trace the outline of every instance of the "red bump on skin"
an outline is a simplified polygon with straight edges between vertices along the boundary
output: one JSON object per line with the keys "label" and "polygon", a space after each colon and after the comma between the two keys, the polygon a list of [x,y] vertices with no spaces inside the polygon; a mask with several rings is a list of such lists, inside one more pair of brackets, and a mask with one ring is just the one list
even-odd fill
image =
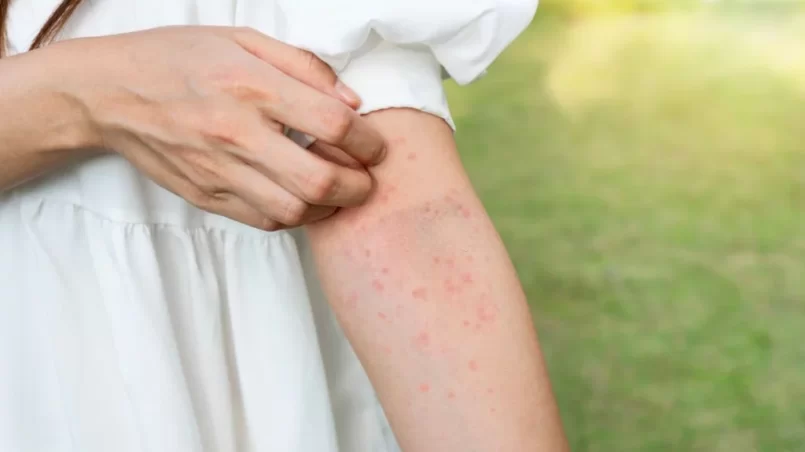
{"label": "red bump on skin", "polygon": [[415,340],[415,344],[420,347],[427,347],[430,343],[430,338],[428,333],[424,331],[422,331],[416,336]]}
{"label": "red bump on skin", "polygon": [[387,355],[391,355],[392,353],[392,352],[391,348],[387,346],[383,346],[382,351]]}
{"label": "red bump on skin", "polygon": [[435,257],[434,256],[433,261],[435,264],[439,264],[441,260],[440,257]]}
{"label": "red bump on skin", "polygon": [[454,399],[456,395],[455,394],[453,391],[448,392],[448,396],[447,394],[448,399]]}
{"label": "red bump on skin", "polygon": [[431,208],[430,203],[426,203],[425,207],[424,208],[425,213],[429,213],[431,212]]}
{"label": "red bump on skin", "polygon": [[384,274],[388,274],[389,272],[389,268],[385,267],[383,267],[381,271]]}
{"label": "red bump on skin", "polygon": [[471,214],[470,210],[467,208],[461,208],[461,212],[464,218],[470,218]]}
{"label": "red bump on skin", "polygon": [[494,408],[490,408],[490,413],[496,413],[497,410]]}
{"label": "red bump on skin", "polygon": [[490,388],[487,388],[487,393],[490,394],[490,395],[495,393],[494,389]]}
{"label": "red bump on skin", "polygon": [[419,387],[420,392],[425,393],[426,393],[430,391],[430,387],[428,384],[424,383],[421,383]]}
{"label": "red bump on skin", "polygon": [[470,322],[466,320],[463,323],[463,324],[465,327],[469,327],[470,326]]}
{"label": "red bump on skin", "polygon": [[367,257],[371,257],[371,250],[367,249],[364,250],[364,255]]}
{"label": "red bump on skin", "polygon": [[470,284],[473,282],[473,278],[471,273],[467,272],[468,273],[463,273],[461,276],[463,282],[469,284]]}
{"label": "red bump on skin", "polygon": [[486,323],[491,323],[495,321],[497,314],[495,308],[489,304],[485,304],[477,307],[477,316],[479,321]]}
{"label": "red bump on skin", "polygon": [[457,289],[452,280],[448,279],[444,281],[444,286],[445,290],[449,293],[454,293],[458,290]]}
{"label": "red bump on skin", "polygon": [[381,292],[384,290],[384,286],[382,282],[376,279],[372,282],[373,287],[376,291]]}
{"label": "red bump on skin", "polygon": [[476,361],[475,360],[471,360],[470,362],[469,360],[468,366],[471,371],[477,371],[478,369],[478,365]]}
{"label": "red bump on skin", "polygon": [[386,314],[382,313],[383,312],[378,312],[377,315],[380,319],[386,320],[387,318]]}
{"label": "red bump on skin", "polygon": [[427,289],[423,287],[420,287],[413,290],[412,293],[413,298],[421,300],[423,300],[427,299]]}
{"label": "red bump on skin", "polygon": [[408,160],[412,160],[410,161],[416,160],[417,156],[416,153],[412,152],[408,154]]}

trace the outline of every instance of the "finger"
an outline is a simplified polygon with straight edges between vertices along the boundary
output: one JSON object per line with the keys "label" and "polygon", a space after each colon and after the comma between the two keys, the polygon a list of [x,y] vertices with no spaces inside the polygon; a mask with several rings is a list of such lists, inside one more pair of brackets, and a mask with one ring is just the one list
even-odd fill
{"label": "finger", "polygon": [[341,149],[349,155],[365,165],[376,165],[382,161],[386,152],[386,144],[381,134],[365,119],[342,103],[319,92],[288,76],[267,69],[263,72],[266,79],[263,86],[272,86],[272,92],[264,97],[269,100],[258,101],[258,107],[271,118],[291,128],[309,135]]}
{"label": "finger", "polygon": [[361,163],[342,150],[336,147],[320,141],[317,141],[307,148],[308,150],[323,159],[341,166],[361,170],[365,168]]}
{"label": "finger", "polygon": [[331,206],[311,205],[283,188],[252,167],[242,162],[239,164],[235,164],[225,170],[228,175],[227,179],[233,181],[231,188],[232,192],[236,194],[256,209],[264,213],[276,221],[287,226],[299,226],[328,217],[336,211],[337,207]]}
{"label": "finger", "polygon": [[225,195],[211,195],[207,194],[186,178],[168,161],[160,156],[144,145],[132,145],[137,148],[136,153],[136,158],[130,158],[132,164],[156,183],[166,189],[176,194],[202,210],[217,214],[262,230],[271,231],[281,229],[282,225],[268,217],[237,197]]}
{"label": "finger", "polygon": [[247,28],[234,29],[233,36],[236,42],[246,50],[262,60],[270,64],[289,76],[321,92],[341,100],[354,109],[359,107],[361,103],[360,97],[350,88],[340,81],[330,66],[311,52],[281,42],[255,30]]}
{"label": "finger", "polygon": [[[209,155],[231,155],[253,167],[263,175],[293,195],[310,204],[340,207],[351,207],[363,204],[372,188],[371,176],[362,168],[358,169],[350,168],[333,163],[299,146],[285,135],[266,125],[266,121],[258,115],[233,113],[229,117],[237,126],[238,133],[230,139],[214,139],[207,143]],[[233,166],[231,162],[216,162],[213,166],[205,165],[221,180],[225,178],[221,173],[223,166]],[[206,164],[203,158],[200,164]]]}
{"label": "finger", "polygon": [[312,205],[306,214],[302,224],[307,225],[328,218],[340,209],[338,207],[326,206],[322,206]]}
{"label": "finger", "polygon": [[236,195],[231,193],[221,193],[210,199],[206,208],[198,206],[197,207],[210,212],[227,217],[253,227],[266,231],[271,232],[289,228],[287,226],[262,213]]}
{"label": "finger", "polygon": [[298,146],[288,138],[280,134],[264,134],[260,139],[254,140],[244,149],[228,145],[229,151],[236,154],[293,195],[310,204],[340,207],[352,207],[362,204],[369,195],[372,188],[371,176],[365,171],[345,167],[328,161]]}

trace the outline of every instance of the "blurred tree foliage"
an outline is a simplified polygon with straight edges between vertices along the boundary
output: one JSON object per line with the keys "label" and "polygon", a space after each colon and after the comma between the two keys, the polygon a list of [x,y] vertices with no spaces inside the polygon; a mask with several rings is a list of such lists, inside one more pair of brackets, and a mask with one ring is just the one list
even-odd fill
{"label": "blurred tree foliage", "polygon": [[700,8],[723,10],[749,10],[753,11],[801,9],[805,4],[805,0],[540,0],[540,13],[572,17],[580,17],[594,15],[618,13],[642,13],[675,10],[688,10]]}
{"label": "blurred tree foliage", "polygon": [[700,0],[541,0],[540,5],[541,11],[572,17],[590,15],[610,13],[639,12],[651,12],[661,10],[685,8],[690,8],[706,2]]}

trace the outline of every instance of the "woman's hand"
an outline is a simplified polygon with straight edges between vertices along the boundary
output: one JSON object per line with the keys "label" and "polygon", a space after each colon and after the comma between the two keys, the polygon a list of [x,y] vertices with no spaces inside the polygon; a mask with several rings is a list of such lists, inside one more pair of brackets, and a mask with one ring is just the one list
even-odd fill
{"label": "woman's hand", "polygon": [[[286,45],[250,29],[219,27],[169,27],[113,36],[66,41],[49,47],[55,51],[60,47],[66,64],[86,61],[80,79],[59,81],[60,92],[80,104],[90,122],[94,145],[118,152],[156,182],[200,208],[269,231],[313,222],[331,215],[338,207],[357,206],[367,198],[373,183],[363,166],[378,163],[385,155],[384,139],[354,110],[360,102],[356,95],[340,83],[330,68],[311,53]],[[305,150],[284,135],[284,125],[319,139],[315,151]]]}

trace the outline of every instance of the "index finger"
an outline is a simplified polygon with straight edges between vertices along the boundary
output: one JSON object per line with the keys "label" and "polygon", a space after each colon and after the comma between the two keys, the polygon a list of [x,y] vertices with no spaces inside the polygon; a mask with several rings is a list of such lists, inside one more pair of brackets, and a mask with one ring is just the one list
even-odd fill
{"label": "index finger", "polygon": [[301,82],[275,70],[271,77],[271,83],[274,93],[260,104],[261,108],[273,119],[291,128],[312,136],[324,142],[337,147],[365,165],[375,165],[384,159],[386,151],[386,143],[381,134],[365,119],[345,104],[312,88]]}
{"label": "index finger", "polygon": [[253,55],[293,78],[298,80],[332,97],[342,100],[354,109],[360,107],[361,101],[357,94],[340,82],[337,75],[330,66],[311,52],[285,43],[252,29],[236,28],[233,34],[235,41]]}

